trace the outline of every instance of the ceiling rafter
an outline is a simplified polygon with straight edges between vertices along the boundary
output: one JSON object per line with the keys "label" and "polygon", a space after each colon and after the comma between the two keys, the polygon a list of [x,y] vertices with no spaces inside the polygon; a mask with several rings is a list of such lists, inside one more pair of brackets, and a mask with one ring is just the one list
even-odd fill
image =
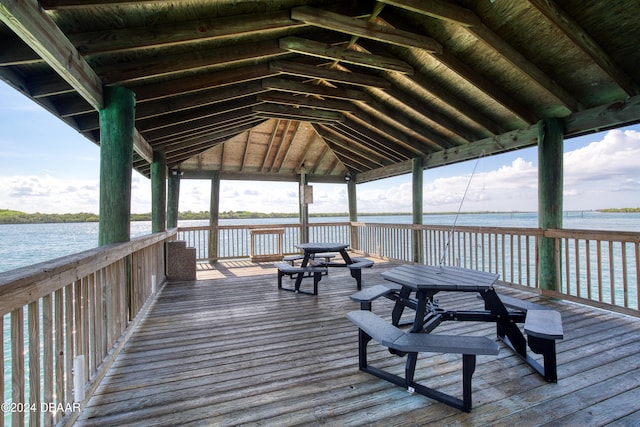
{"label": "ceiling rafter", "polygon": [[75,90],[97,110],[103,108],[104,104],[101,79],[89,65],[80,55],[77,50],[55,23],[41,10],[35,2],[1,0],[0,5],[0,20],[11,29],[42,58]]}
{"label": "ceiling rafter", "polygon": [[279,60],[274,61],[269,64],[271,70],[286,74],[303,77],[331,81],[331,82],[342,83],[366,87],[374,87],[385,88],[390,87],[390,83],[385,79],[367,74],[346,72],[289,61]]}
{"label": "ceiling rafter", "polygon": [[307,6],[300,6],[292,9],[291,14],[292,19],[301,21],[311,25],[352,35],[367,38],[385,43],[392,44],[404,47],[416,47],[432,52],[439,52],[442,47],[438,42],[428,37],[418,34],[400,30],[387,26],[379,25],[367,22],[363,20],[349,17],[332,12]]}
{"label": "ceiling rafter", "polygon": [[293,36],[279,39],[279,47],[288,51],[325,59],[334,60],[349,64],[386,71],[397,72],[404,74],[413,74],[413,67],[403,61],[383,56],[364,53],[341,46],[335,46],[307,39]]}
{"label": "ceiling rafter", "polygon": [[241,44],[213,49],[205,49],[172,55],[158,54],[150,58],[142,58],[138,60],[116,61],[109,64],[102,64],[95,67],[96,71],[100,74],[104,83],[113,85],[130,83],[139,80],[146,80],[174,74],[179,74],[185,71],[192,71],[221,68],[225,66],[240,66],[254,63],[259,60],[272,60],[290,54],[285,50],[281,49],[276,41],[270,40]]}
{"label": "ceiling rafter", "polygon": [[471,10],[440,0],[432,0],[428,2],[418,2],[414,0],[379,0],[384,3],[425,15],[455,23],[461,26],[478,39],[500,53],[501,57],[508,61],[549,93],[561,101],[569,111],[576,111],[583,108],[578,100],[518,51],[484,24],[480,18]]}
{"label": "ceiling rafter", "polygon": [[577,46],[590,56],[600,67],[604,71],[612,77],[623,90],[630,96],[632,96],[640,94],[640,86],[638,82],[633,80],[624,70],[622,70],[603,48],[582,28],[577,24],[575,20],[556,5],[554,1],[548,0],[527,0],[532,5],[551,21]]}
{"label": "ceiling rafter", "polygon": [[339,87],[331,87],[308,82],[306,83],[284,78],[278,78],[274,77],[262,80],[262,87],[268,89],[315,97],[320,99],[329,98],[352,101],[353,100],[367,102],[372,98],[365,91]]}
{"label": "ceiling rafter", "polygon": [[368,168],[373,168],[383,166],[385,163],[380,154],[372,150],[363,150],[343,135],[336,131],[332,127],[321,125],[314,125],[314,129],[323,139],[331,141],[341,147],[353,157],[360,159],[364,162],[368,163]]}

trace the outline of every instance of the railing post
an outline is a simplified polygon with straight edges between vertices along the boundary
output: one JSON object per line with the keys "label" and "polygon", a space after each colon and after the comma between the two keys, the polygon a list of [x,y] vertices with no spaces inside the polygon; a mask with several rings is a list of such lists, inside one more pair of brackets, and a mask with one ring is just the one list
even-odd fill
{"label": "railing post", "polygon": [[[563,122],[559,119],[547,119],[538,122],[538,159],[538,216],[539,226],[542,230],[562,228],[563,154]],[[556,250],[556,243],[554,238],[550,238],[543,235],[539,241],[538,287],[543,290],[558,290],[560,278],[557,267],[559,264],[556,258],[559,254]]]}
{"label": "railing post", "polygon": [[[413,225],[422,225],[423,221],[423,161],[421,157],[412,158],[412,178],[413,210]],[[422,230],[415,228],[412,231],[412,240],[413,262],[420,263],[424,263]]]}
{"label": "railing post", "polygon": [[352,249],[357,250],[359,249],[359,240],[358,227],[352,225],[355,222],[357,222],[357,204],[356,183],[354,179],[349,175],[344,179],[347,179],[348,199],[349,212],[350,230],[350,245]]}
{"label": "railing post", "polygon": [[208,245],[208,259],[210,263],[215,263],[218,259],[218,232],[219,210],[220,177],[220,173],[217,171],[212,172],[211,183],[210,208],[209,234]]}

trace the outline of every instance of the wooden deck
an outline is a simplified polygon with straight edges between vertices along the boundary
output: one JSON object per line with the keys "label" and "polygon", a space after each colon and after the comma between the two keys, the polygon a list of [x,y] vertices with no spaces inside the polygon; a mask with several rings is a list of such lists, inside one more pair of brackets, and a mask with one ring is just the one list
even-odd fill
{"label": "wooden deck", "polygon": [[[167,284],[156,303],[124,349],[77,422],[77,426],[136,425],[339,425],[413,426],[418,425],[498,426],[569,425],[638,425],[640,421],[640,320],[570,303],[542,301],[563,313],[565,339],[558,342],[558,384],[548,384],[504,346],[498,356],[479,356],[473,380],[473,412],[464,413],[359,371],[357,353],[357,330],[345,317],[346,312],[360,308],[348,298],[357,288],[347,269],[333,269],[321,280],[318,297],[276,290],[276,272],[271,264],[251,264],[247,262],[227,262],[199,272],[199,281]],[[445,392],[461,396],[461,357],[457,355],[422,354],[415,379]],[[449,322],[440,326],[437,330],[495,337],[494,324]],[[370,344],[370,363],[401,373],[405,362],[376,344]],[[441,294],[440,306],[454,308],[482,308],[475,295]],[[380,272],[393,265],[379,262],[371,269],[363,270],[363,287],[381,283]],[[374,302],[373,311],[388,317],[392,302],[383,298]],[[537,296],[505,288],[500,292],[535,300]]]}

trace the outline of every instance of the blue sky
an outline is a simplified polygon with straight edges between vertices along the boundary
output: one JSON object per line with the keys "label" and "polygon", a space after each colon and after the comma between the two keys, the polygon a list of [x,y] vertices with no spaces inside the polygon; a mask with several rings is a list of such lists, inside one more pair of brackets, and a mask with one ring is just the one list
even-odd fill
{"label": "blue sky", "polygon": [[[99,148],[74,130],[4,83],[0,82],[0,209],[48,213],[98,212]],[[472,161],[424,171],[424,212],[470,211],[537,211],[537,149],[529,148],[498,156],[484,157]],[[564,210],[589,210],[613,207],[640,207],[640,124],[616,130],[565,140]],[[222,181],[220,210],[243,210],[267,212],[298,212],[297,183],[262,183],[238,181]],[[411,176],[405,175],[358,186],[358,212],[411,212]],[[309,208],[310,212],[347,212],[346,185],[314,184],[314,202]],[[209,209],[210,183],[200,180],[186,180],[181,184],[180,211],[205,211]],[[134,171],[132,187],[132,212],[137,213],[151,212],[150,181]],[[468,184],[469,189],[463,201],[463,194]]]}

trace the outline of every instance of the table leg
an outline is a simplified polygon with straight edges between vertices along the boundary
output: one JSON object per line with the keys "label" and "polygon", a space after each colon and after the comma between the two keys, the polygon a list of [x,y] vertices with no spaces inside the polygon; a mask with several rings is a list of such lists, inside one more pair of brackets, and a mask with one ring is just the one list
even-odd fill
{"label": "table leg", "polygon": [[[304,272],[303,274],[302,272],[297,275],[295,283],[295,288],[294,288],[296,292],[299,291],[300,286],[303,278],[304,276]],[[308,264],[309,260],[312,254],[306,251],[305,250],[304,255],[300,265],[305,268]]]}
{"label": "table leg", "polygon": [[416,301],[417,299],[415,318],[414,323],[412,327],[411,332],[416,333],[422,332],[424,326],[426,311],[426,306],[430,299],[430,293],[426,291],[420,289],[416,291]]}
{"label": "table leg", "polygon": [[515,351],[522,357],[526,357],[526,340],[516,323],[511,319],[507,309],[499,298],[498,294],[492,288],[480,293],[485,303],[485,309],[491,311],[492,314],[497,315],[498,318],[496,322],[497,335]]}
{"label": "table leg", "polygon": [[353,262],[350,257],[346,250],[347,249],[343,249],[339,251],[342,257],[345,262],[345,264],[352,264]]}
{"label": "table leg", "polygon": [[405,307],[405,305],[403,301],[407,300],[410,296],[412,291],[411,288],[403,286],[400,291],[394,307],[392,313],[392,323],[394,326],[398,326]]}

